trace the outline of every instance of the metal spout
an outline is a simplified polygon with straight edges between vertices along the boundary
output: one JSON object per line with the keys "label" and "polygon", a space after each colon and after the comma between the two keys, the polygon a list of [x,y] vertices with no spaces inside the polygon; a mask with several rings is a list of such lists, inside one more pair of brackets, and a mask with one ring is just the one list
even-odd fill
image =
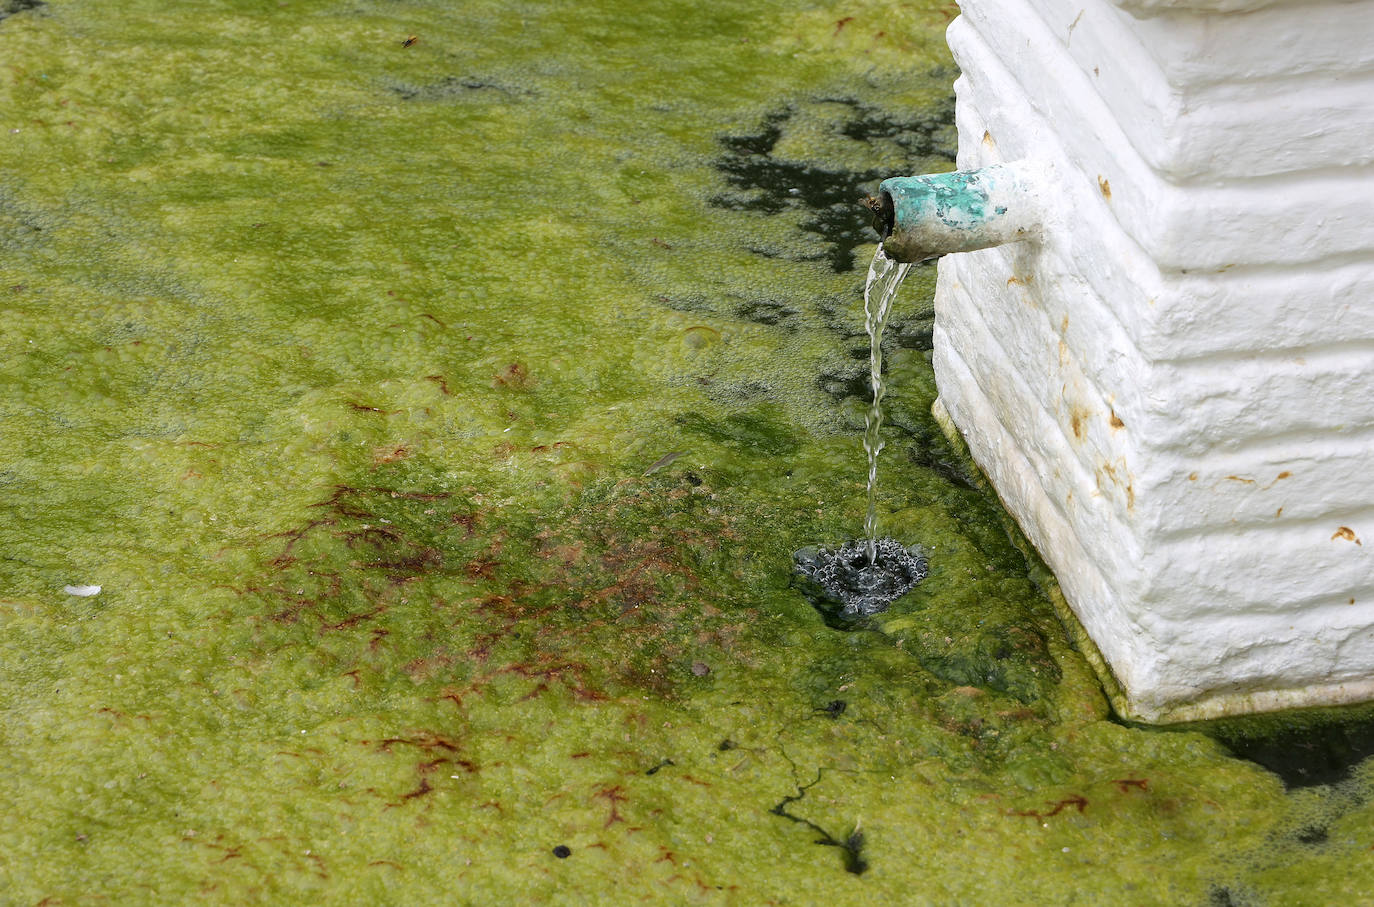
{"label": "metal spout", "polygon": [[1042,228],[1044,175],[1042,165],[1031,161],[1017,161],[978,169],[886,179],[880,184],[878,197],[868,200],[887,257],[902,262],[921,262],[949,253],[972,251],[1009,243],[1040,238]]}

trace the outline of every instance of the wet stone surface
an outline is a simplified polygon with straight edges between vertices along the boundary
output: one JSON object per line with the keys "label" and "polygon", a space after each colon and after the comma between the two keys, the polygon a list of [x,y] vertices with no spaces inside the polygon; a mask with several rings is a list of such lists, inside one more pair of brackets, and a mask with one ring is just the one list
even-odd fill
{"label": "wet stone surface", "polygon": [[823,600],[816,605],[829,617],[839,605],[837,617],[847,620],[874,615],[887,610],[891,603],[923,581],[928,574],[928,560],[920,546],[906,547],[894,539],[886,538],[876,542],[874,559],[870,561],[867,540],[852,540],[836,550],[805,548],[794,555],[796,570],[808,583],[811,597]]}

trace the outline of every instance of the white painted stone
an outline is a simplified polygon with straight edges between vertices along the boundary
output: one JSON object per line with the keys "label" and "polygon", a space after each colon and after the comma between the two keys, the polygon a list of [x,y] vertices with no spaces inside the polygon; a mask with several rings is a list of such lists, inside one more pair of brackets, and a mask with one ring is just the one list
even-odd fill
{"label": "white painted stone", "polygon": [[[1032,6],[1037,0],[977,0],[950,26],[949,39],[984,116],[994,127],[1005,115],[1019,120],[1023,111],[1037,114],[1073,152],[1075,164],[1109,188],[1115,219],[1161,270],[1213,269],[1243,265],[1301,264],[1331,256],[1356,254],[1374,245],[1374,218],[1367,217],[1367,205],[1374,196],[1374,167],[1333,169],[1338,163],[1267,177],[1262,165],[1278,154],[1276,113],[1260,121],[1229,122],[1231,106],[1199,108],[1181,120],[1152,121],[1136,109],[1151,82],[1148,58],[1106,65],[1124,70],[1113,92],[1082,69]],[[1343,105],[1305,127],[1305,134],[1322,135],[1333,129],[1343,135],[1374,119],[1374,81],[1355,81],[1343,95]],[[1124,48],[1134,40],[1123,23],[1135,21],[1115,10],[1117,28],[1112,35]],[[1239,167],[1244,178],[1228,172],[1225,163],[1252,146],[1254,159]],[[1251,221],[1260,212],[1284,229],[1255,232]],[[1355,147],[1368,162],[1369,142],[1345,139],[1340,147]],[[1105,0],[1087,0],[1078,6],[1114,10]],[[1255,84],[1254,94],[1272,99],[1274,87]],[[1216,168],[1196,173],[1199,159],[1218,162]],[[1198,101],[1183,93],[1176,102],[1191,109]],[[1009,137],[993,127],[992,138],[1004,146]]]}
{"label": "white painted stone", "polygon": [[[1119,124],[1143,158],[1175,179],[1206,178],[1220,174],[1242,179],[1370,161],[1374,150],[1362,139],[1374,78],[1374,18],[1348,3],[1292,4],[1245,17],[1227,17],[1224,30],[1211,26],[1216,17],[1197,16],[1139,19],[1110,4],[1085,4],[1071,0],[1032,0],[1029,6],[1045,28],[1038,48],[1048,55],[1067,53],[1098,94],[1111,102]],[[999,6],[976,6],[968,14],[998,17]],[[1285,123],[1284,129],[1269,128],[1276,120]],[[1001,40],[1015,42],[1016,34],[1005,34]]]}
{"label": "white painted stone", "polygon": [[1007,506],[1057,575],[1070,604],[1125,690],[1131,713],[1146,720],[1178,720],[1243,711],[1374,698],[1374,215],[1374,0],[1265,3],[1254,0],[966,0],[948,35],[963,74],[956,84],[961,170],[1026,160],[1050,173],[1042,240],[946,256],[939,264],[934,362],[942,403]]}

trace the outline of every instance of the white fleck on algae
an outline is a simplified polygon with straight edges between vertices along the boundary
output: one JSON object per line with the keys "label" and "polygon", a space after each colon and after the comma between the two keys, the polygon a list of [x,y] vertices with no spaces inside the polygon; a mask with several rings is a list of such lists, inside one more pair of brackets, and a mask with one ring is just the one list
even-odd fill
{"label": "white fleck on algae", "polygon": [[[913,270],[890,327],[885,530],[932,549],[929,578],[863,630],[830,630],[791,583],[790,551],[854,537],[865,512],[861,441],[865,345],[855,263],[872,254],[857,198],[882,176],[951,167],[951,68],[941,38],[951,6],[864,2],[507,2],[51,0],[0,20],[0,490],[0,816],[0,875],[5,903],[828,903],[1344,904],[1374,888],[1374,780],[1364,723],[1343,726],[1344,762],[1301,789],[1195,731],[1117,725],[999,517],[930,419],[930,267]],[[99,578],[100,596],[58,594],[72,579]]]}

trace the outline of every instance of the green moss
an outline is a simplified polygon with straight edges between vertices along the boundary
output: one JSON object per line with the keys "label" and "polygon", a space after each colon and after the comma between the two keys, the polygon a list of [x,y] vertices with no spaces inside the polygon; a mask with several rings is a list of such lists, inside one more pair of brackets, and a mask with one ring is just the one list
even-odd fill
{"label": "green moss", "polygon": [[[863,521],[863,458],[851,420],[863,405],[862,226],[848,206],[877,175],[948,167],[950,64],[941,37],[948,10],[887,3],[580,4],[57,1],[4,17],[0,147],[0,606],[1,874],[6,902],[500,902],[974,903],[997,891],[1007,902],[1296,903],[1368,890],[1369,761],[1345,779],[1298,791],[1194,728],[1168,732],[1119,726],[988,496],[930,420],[930,268],[914,271],[892,327],[890,441],[881,466],[886,527],[932,549],[930,578],[865,630],[832,631],[792,584],[790,552],[851,537]],[[101,584],[98,597],[66,596],[64,584]]]}

